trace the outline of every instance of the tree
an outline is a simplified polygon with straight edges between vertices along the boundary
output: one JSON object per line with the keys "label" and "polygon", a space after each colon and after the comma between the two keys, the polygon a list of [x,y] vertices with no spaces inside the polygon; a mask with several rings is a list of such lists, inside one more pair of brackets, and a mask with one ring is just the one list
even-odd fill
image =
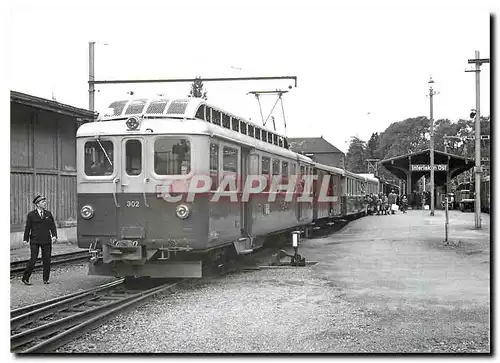
{"label": "tree", "polygon": [[188,97],[201,98],[205,100],[207,100],[207,92],[204,88],[203,81],[202,83],[201,77],[196,77],[195,81],[191,84],[191,89],[189,94]]}
{"label": "tree", "polygon": [[379,146],[379,135],[377,131],[376,133],[372,133],[372,134],[367,144],[366,149],[366,158],[369,159],[375,159],[379,158],[377,151]]}
{"label": "tree", "polygon": [[366,173],[367,168],[366,161],[366,142],[362,140],[357,137],[353,136],[350,141],[349,149],[346,155],[346,169],[352,172],[357,173]]}

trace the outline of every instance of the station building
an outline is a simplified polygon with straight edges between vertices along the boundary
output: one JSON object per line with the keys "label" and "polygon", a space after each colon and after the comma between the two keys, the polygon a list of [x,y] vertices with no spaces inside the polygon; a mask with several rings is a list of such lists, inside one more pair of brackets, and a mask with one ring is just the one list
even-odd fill
{"label": "station building", "polygon": [[54,215],[60,241],[76,241],[77,200],[76,185],[76,130],[82,123],[95,121],[95,114],[87,110],[60,103],[54,100],[45,99],[14,91],[10,92],[10,130],[11,156],[10,179],[10,223],[11,249],[22,246],[22,242],[27,213],[35,208],[31,201],[39,194],[46,196],[48,200],[47,207]]}

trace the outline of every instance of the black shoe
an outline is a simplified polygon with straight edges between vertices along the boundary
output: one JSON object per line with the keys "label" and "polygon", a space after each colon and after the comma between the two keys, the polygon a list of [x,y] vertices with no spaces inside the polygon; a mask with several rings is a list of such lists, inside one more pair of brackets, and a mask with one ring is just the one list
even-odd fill
{"label": "black shoe", "polygon": [[47,280],[44,280],[43,282],[44,284],[48,284],[51,283]]}
{"label": "black shoe", "polygon": [[32,285],[33,284],[28,281],[30,280],[26,280],[22,279],[22,281],[24,284],[30,286],[28,285]]}

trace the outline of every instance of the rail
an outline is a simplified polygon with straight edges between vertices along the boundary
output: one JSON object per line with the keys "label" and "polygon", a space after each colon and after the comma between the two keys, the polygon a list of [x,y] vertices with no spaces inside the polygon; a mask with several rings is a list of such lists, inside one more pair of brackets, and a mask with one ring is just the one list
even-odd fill
{"label": "rail", "polygon": [[[90,255],[88,251],[77,251],[68,253],[52,255],[51,260],[51,265],[57,265],[70,262],[83,261],[89,259]],[[21,260],[19,261],[12,261],[10,264],[10,272],[13,273],[23,272],[29,260]],[[35,269],[38,269],[42,267],[42,262],[41,258],[38,258],[35,264]]]}
{"label": "rail", "polygon": [[11,351],[15,353],[48,353],[69,342],[88,331],[101,325],[110,318],[158,294],[171,289],[180,282],[170,282],[166,284],[157,285],[144,290],[133,290],[125,288],[124,281],[120,279],[112,283],[101,286],[97,288],[69,295],[65,297],[37,304],[11,312]]}

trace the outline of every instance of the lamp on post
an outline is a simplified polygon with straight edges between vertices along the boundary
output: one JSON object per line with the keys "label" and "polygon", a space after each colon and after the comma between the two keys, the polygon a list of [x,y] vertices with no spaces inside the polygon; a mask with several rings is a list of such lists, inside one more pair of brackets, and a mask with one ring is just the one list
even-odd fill
{"label": "lamp on post", "polygon": [[435,205],[434,200],[434,191],[435,187],[434,174],[434,131],[433,108],[433,96],[437,94],[437,92],[433,90],[434,82],[431,76],[428,85],[429,83],[429,88],[430,108],[430,190],[431,194],[430,209],[430,216],[434,216]]}

